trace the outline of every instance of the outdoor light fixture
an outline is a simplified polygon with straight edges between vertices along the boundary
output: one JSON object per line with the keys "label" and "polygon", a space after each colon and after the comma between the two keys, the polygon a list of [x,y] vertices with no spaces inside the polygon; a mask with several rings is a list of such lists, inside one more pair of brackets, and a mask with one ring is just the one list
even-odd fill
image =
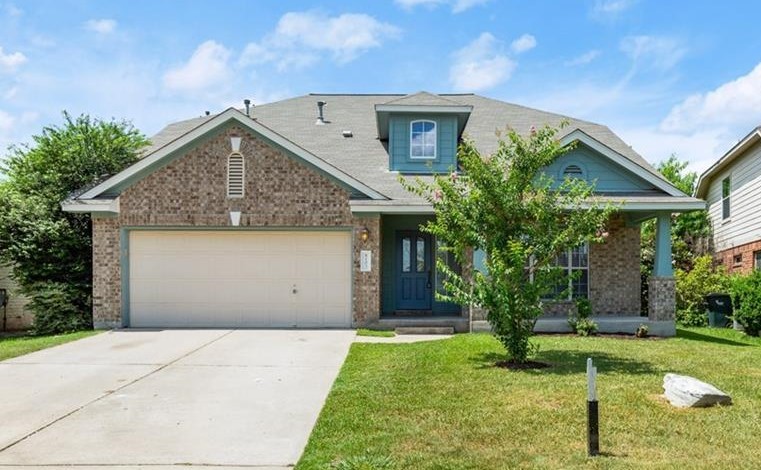
{"label": "outdoor light fixture", "polygon": [[360,238],[362,242],[366,242],[369,238],[370,234],[369,228],[365,227],[360,231]]}

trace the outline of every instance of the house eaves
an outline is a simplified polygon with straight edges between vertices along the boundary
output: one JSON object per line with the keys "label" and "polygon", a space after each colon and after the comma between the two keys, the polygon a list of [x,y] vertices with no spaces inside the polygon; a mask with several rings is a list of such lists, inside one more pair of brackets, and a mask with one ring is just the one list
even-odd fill
{"label": "house eaves", "polygon": [[761,140],[761,126],[757,127],[731,148],[728,152],[701,174],[698,180],[695,191],[695,196],[701,198],[705,197],[712,178],[720,171],[728,166],[747,150]]}

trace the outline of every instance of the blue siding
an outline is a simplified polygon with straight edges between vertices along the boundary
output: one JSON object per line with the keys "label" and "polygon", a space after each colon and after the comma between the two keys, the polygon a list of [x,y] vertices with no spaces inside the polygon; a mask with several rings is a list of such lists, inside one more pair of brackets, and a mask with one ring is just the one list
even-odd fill
{"label": "blue siding", "polygon": [[654,190],[656,189],[653,185],[611,161],[606,157],[583,145],[580,145],[571,151],[563,155],[545,170],[547,175],[559,182],[563,180],[563,171],[569,165],[577,165],[583,170],[585,179],[591,182],[596,182],[596,190],[602,192],[630,192]]}
{"label": "blue siding", "polygon": [[[391,116],[389,120],[389,147],[390,169],[407,173],[441,173],[448,172],[451,168],[456,166],[457,136],[457,117],[449,115],[419,115],[397,114]],[[410,122],[422,119],[435,121],[437,125],[437,154],[436,159],[410,159]]]}

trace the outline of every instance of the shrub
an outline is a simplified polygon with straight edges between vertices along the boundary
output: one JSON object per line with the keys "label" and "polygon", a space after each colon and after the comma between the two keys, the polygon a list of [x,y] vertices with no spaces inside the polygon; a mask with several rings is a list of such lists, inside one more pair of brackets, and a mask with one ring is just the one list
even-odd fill
{"label": "shrub", "polygon": [[598,325],[592,320],[588,318],[580,319],[576,322],[575,330],[579,336],[588,336],[595,335],[598,330]]}
{"label": "shrub", "polygon": [[743,326],[745,333],[751,336],[758,336],[761,331],[761,271],[755,271],[751,274],[746,276],[738,276],[733,279],[731,292],[734,309],[734,319]]}
{"label": "shrub", "polygon": [[580,336],[587,336],[596,334],[598,330],[598,326],[594,321],[590,319],[592,312],[591,302],[587,299],[582,298],[576,301],[576,314],[569,317],[568,323],[574,332],[575,332]]}
{"label": "shrub", "polygon": [[649,330],[648,326],[644,324],[640,324],[640,325],[636,331],[634,335],[638,338],[645,338],[649,335]]}
{"label": "shrub", "polygon": [[72,283],[40,282],[23,288],[23,294],[30,298],[29,307],[35,314],[33,328],[33,333],[39,335],[71,332],[91,328],[90,298],[83,299],[81,294],[82,288]]}
{"label": "shrub", "polygon": [[729,287],[729,277],[722,266],[714,268],[712,257],[707,255],[696,258],[693,268],[689,271],[679,269],[675,270],[676,284],[676,319],[678,323],[687,326],[707,326],[707,315],[705,303],[705,295],[714,292],[727,292]]}

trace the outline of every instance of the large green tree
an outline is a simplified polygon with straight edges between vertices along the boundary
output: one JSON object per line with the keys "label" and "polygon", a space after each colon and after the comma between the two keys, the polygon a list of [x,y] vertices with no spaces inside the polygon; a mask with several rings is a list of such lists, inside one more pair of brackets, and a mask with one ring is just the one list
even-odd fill
{"label": "large green tree", "polygon": [[[687,272],[691,271],[697,259],[702,256],[711,254],[711,226],[706,210],[701,210],[672,215],[672,224],[671,239],[675,268]],[[687,171],[688,162],[679,160],[673,153],[669,158],[657,164],[656,169],[670,182],[678,189],[689,195],[693,194],[697,183],[698,176],[696,172]],[[655,220],[650,220],[642,223],[641,236],[642,312],[647,312],[648,294],[648,279],[653,270],[655,243]]]}
{"label": "large green tree", "polygon": [[11,147],[0,169],[5,179],[0,186],[0,262],[11,266],[13,275],[23,294],[30,298],[30,307],[35,314],[35,329],[40,333],[61,332],[90,326],[92,271],[91,223],[89,214],[74,214],[63,212],[60,203],[75,191],[91,186],[109,175],[116,173],[137,160],[139,150],[148,143],[145,137],[126,121],[105,121],[84,115],[74,118],[64,112],[62,125],[45,127],[29,144]]}
{"label": "large green tree", "polygon": [[556,287],[564,274],[554,266],[558,254],[581,243],[600,239],[612,208],[594,203],[593,185],[579,179],[554,180],[541,171],[570,149],[556,139],[557,129],[546,127],[539,130],[532,129],[527,138],[510,129],[500,140],[497,152],[488,156],[481,156],[472,141],[465,139],[459,147],[458,160],[461,171],[444,176],[438,174],[431,182],[417,178],[414,183],[403,181],[407,188],[432,203],[436,217],[422,229],[436,236],[461,264],[469,263],[465,256],[474,248],[485,252],[485,272],[476,271],[469,276],[458,273],[439,260],[436,267],[446,274],[445,288],[448,294],[441,299],[484,308],[495,335],[505,347],[510,363],[525,364],[535,350],[531,342],[535,321],[542,312],[542,299]]}

